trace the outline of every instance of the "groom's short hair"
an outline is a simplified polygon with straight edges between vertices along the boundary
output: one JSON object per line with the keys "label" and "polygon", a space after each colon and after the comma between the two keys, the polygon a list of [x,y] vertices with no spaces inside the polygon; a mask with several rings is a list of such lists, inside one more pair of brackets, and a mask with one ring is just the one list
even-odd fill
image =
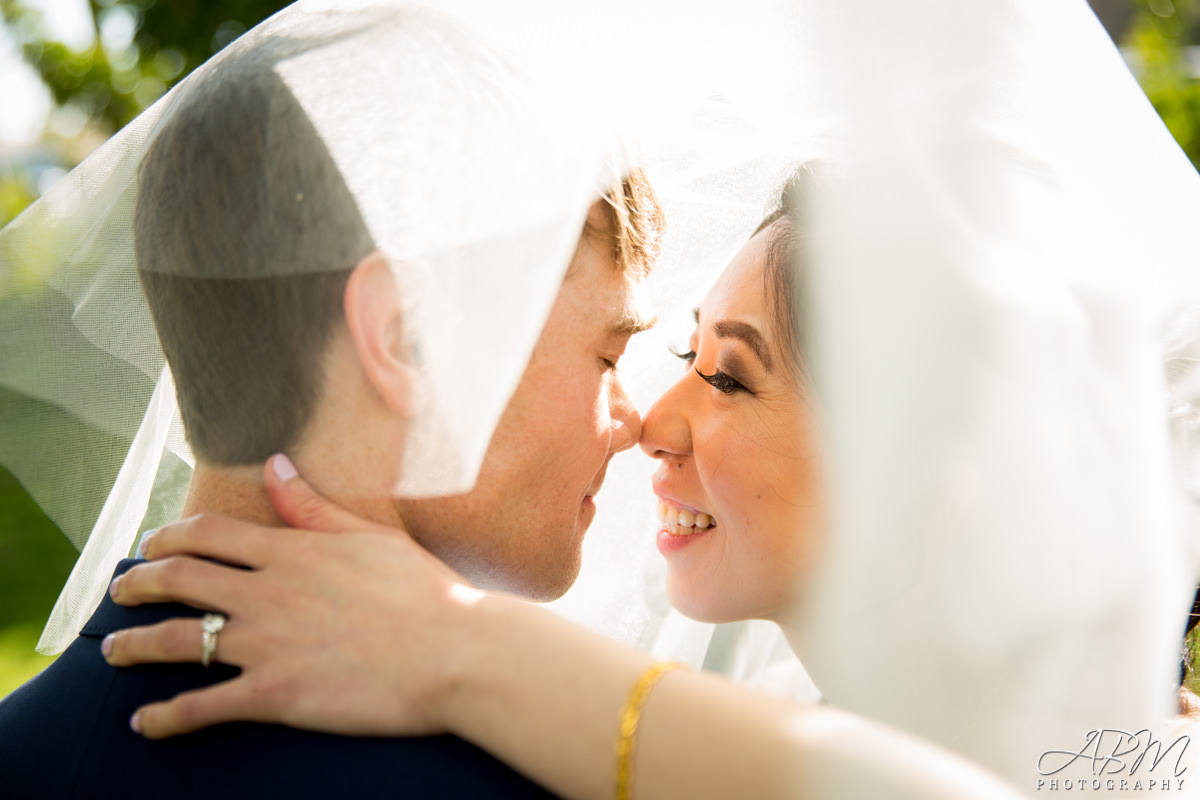
{"label": "groom's short hair", "polygon": [[601,197],[602,207],[607,217],[608,227],[606,231],[599,231],[589,223],[585,225],[584,234],[600,240],[608,239],[611,243],[616,264],[621,271],[634,277],[646,277],[654,266],[660,252],[664,225],[663,213],[656,194],[644,171],[640,169],[634,169],[612,185]]}
{"label": "groom's short hair", "polygon": [[[140,278],[176,387],[177,398],[188,441],[197,459],[214,466],[250,465],[293,447],[311,420],[323,382],[322,356],[333,333],[344,320],[343,297],[350,271],[375,247],[351,194],[316,129],[283,81],[268,66],[236,64],[195,84],[169,111],[145,158],[138,183],[134,238]],[[610,242],[618,268],[634,276],[646,275],[657,256],[663,216],[650,184],[639,169],[617,182],[602,196],[609,223],[603,231],[589,225],[583,235]]]}
{"label": "groom's short hair", "polygon": [[293,446],[310,418],[322,385],[321,355],[343,315],[343,294],[350,272],[375,246],[355,203],[324,143],[296,99],[269,64],[231,65],[186,88],[189,93],[170,108],[144,160],[138,184],[134,240],[140,278],[154,319],[160,342],[175,379],[178,402],[188,441],[196,457],[215,466],[254,464]]}

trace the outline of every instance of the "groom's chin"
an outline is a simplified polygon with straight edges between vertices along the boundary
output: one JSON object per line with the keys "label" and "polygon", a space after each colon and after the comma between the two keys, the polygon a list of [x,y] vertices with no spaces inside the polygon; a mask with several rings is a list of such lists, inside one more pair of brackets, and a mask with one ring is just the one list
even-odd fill
{"label": "groom's chin", "polygon": [[479,589],[515,594],[535,602],[548,602],[559,598],[571,588],[579,575],[582,559],[581,536],[577,536],[575,541],[553,541],[541,547],[511,548],[505,552],[487,557],[477,554],[466,559],[446,558],[447,562]]}
{"label": "groom's chin", "polygon": [[573,586],[579,575],[582,565],[582,549],[584,536],[594,516],[586,506],[575,520],[561,520],[558,524],[544,524],[539,531],[529,531],[532,535],[520,540],[521,556],[515,550],[510,553],[509,567],[510,585],[506,590],[537,602],[548,602],[558,599]]}
{"label": "groom's chin", "polygon": [[531,563],[519,566],[510,577],[509,585],[502,590],[521,595],[535,602],[548,602],[558,599],[572,587],[578,577],[581,567],[581,551],[577,550],[552,562],[540,563],[536,567]]}

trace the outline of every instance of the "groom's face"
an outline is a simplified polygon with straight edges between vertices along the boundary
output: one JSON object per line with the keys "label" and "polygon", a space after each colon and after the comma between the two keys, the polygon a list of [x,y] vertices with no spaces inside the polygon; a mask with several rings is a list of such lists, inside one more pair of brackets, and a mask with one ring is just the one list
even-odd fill
{"label": "groom's face", "polygon": [[542,600],[558,597],[574,582],[580,568],[582,538],[596,511],[595,500],[611,457],[638,442],[642,420],[617,376],[616,365],[632,335],[652,324],[641,309],[641,280],[616,265],[606,217],[597,206],[588,219],[597,232],[584,234],[529,364],[494,433],[474,489],[467,495],[397,502],[407,528],[419,542],[480,587],[504,589]]}

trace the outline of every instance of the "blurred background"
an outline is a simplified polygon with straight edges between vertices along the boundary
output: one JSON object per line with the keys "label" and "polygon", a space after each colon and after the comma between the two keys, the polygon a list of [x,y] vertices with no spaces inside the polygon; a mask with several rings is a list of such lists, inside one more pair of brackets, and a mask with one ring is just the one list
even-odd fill
{"label": "blurred background", "polygon": [[[287,4],[278,0],[0,0],[0,228],[11,220],[104,141],[195,68],[249,28]],[[78,554],[8,472],[0,468],[0,698],[7,694],[53,661],[33,653],[35,644]],[[1200,0],[1089,0],[1093,8],[1163,120],[1194,165],[1200,166]]]}

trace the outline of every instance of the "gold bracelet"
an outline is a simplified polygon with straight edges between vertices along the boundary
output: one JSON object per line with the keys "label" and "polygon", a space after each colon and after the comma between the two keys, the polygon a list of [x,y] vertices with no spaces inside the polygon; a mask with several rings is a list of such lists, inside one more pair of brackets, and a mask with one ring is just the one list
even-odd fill
{"label": "gold bracelet", "polygon": [[651,664],[639,677],[632,689],[621,711],[619,729],[614,749],[615,755],[615,796],[617,800],[632,800],[632,757],[637,729],[642,709],[650,691],[662,676],[675,669],[682,669],[681,665],[668,661],[658,661]]}

